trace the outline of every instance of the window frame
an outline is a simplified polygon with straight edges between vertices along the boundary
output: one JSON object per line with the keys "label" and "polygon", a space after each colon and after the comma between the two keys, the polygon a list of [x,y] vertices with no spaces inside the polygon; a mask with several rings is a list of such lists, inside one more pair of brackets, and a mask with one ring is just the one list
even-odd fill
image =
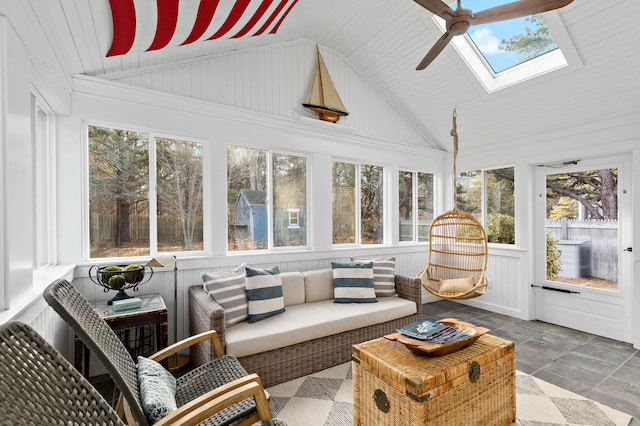
{"label": "window frame", "polygon": [[[203,250],[177,251],[170,252],[178,258],[199,257],[206,257],[211,255],[211,243],[209,195],[209,188],[207,183],[210,179],[209,167],[210,157],[210,150],[208,142],[203,139],[154,131],[138,127],[97,121],[83,122],[83,172],[84,176],[83,191],[83,242],[82,246],[84,262],[90,264],[104,262],[116,263],[120,261],[132,262],[138,260],[152,258],[163,252],[158,250],[157,207],[157,199],[156,138],[170,139],[182,142],[201,144],[202,152],[203,195],[202,202],[203,230]],[[91,257],[90,224],[90,178],[89,155],[89,127],[97,127],[143,133],[148,134],[149,165],[148,188],[147,195],[149,214],[149,255],[123,257]]]}
{"label": "window frame", "polygon": [[419,193],[418,194],[419,183],[418,178],[420,174],[431,175],[433,190],[431,204],[432,202],[433,209],[432,213],[433,217],[428,227],[432,223],[436,216],[436,206],[435,202],[436,196],[436,173],[400,168],[399,167],[397,179],[398,185],[397,190],[399,195],[399,188],[400,173],[411,173],[412,177],[412,240],[401,240],[399,202],[398,205],[398,242],[400,245],[415,244],[427,244],[429,241],[429,232],[427,232],[426,239],[423,241],[420,240],[419,227],[419,205],[418,201]]}
{"label": "window frame", "polygon": [[[386,167],[380,164],[337,158],[335,157],[331,159],[331,184],[333,189],[333,164],[338,163],[351,164],[355,166],[355,178],[354,190],[355,204],[354,208],[355,222],[355,234],[353,243],[334,243],[333,238],[333,200],[331,206],[331,215],[332,219],[331,236],[331,243],[332,249],[354,247],[379,247],[388,245],[388,232],[389,225],[388,220],[389,216],[388,176],[388,172]],[[383,219],[381,222],[383,227],[382,238],[382,242],[378,244],[362,244],[362,216],[361,212],[362,202],[362,186],[361,182],[362,178],[361,169],[363,165],[378,167],[382,168],[383,213]]]}
{"label": "window frame", "polygon": [[56,243],[57,239],[56,194],[56,166],[55,159],[56,147],[55,114],[35,89],[32,89],[31,98],[31,123],[32,155],[34,167],[33,173],[34,237],[34,271],[43,271],[49,269],[57,264],[57,248]]}
{"label": "window frame", "polygon": [[[225,243],[225,253],[228,255],[240,255],[255,254],[272,252],[308,250],[310,247],[310,221],[309,217],[310,205],[310,172],[311,157],[309,153],[260,147],[248,144],[232,143],[227,143],[225,146],[225,175],[227,179],[225,182],[225,194],[228,194],[229,189],[228,174],[228,151],[229,147],[234,147],[261,151],[266,153],[266,194],[265,207],[267,214],[267,249],[237,250],[229,251],[229,222],[228,207],[225,207],[226,231],[227,239]],[[273,154],[278,154],[296,157],[300,157],[305,159],[305,231],[305,245],[297,245],[275,246],[274,235],[274,203],[273,160]],[[293,227],[290,223],[290,207],[287,211],[287,218],[289,222],[287,229],[300,229],[300,210],[298,207],[298,224]]]}
{"label": "window frame", "polygon": [[[507,247],[518,247],[516,216],[517,209],[516,206],[517,201],[516,178],[516,164],[499,166],[467,169],[458,172],[458,175],[465,172],[476,171],[480,172],[480,183],[481,191],[480,210],[481,220],[476,217],[476,218],[482,225],[488,237],[488,218],[487,209],[488,205],[486,172],[507,169],[513,169],[514,178],[513,183],[513,199],[514,239],[513,243],[487,242],[491,246],[504,248]],[[458,176],[454,176],[454,183],[457,189]],[[457,190],[456,192],[456,198],[458,197]]]}

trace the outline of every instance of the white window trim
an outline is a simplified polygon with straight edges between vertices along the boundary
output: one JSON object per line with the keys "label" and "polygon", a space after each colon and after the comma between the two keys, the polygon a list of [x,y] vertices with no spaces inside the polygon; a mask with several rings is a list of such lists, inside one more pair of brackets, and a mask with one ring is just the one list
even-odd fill
{"label": "white window trim", "polygon": [[[489,247],[502,248],[518,248],[519,241],[518,236],[518,226],[517,213],[518,197],[516,185],[517,179],[517,168],[515,164],[510,165],[496,166],[481,168],[476,168],[461,170],[457,172],[458,174],[476,170],[480,171],[480,179],[482,195],[480,208],[482,219],[480,222],[485,230],[485,233],[488,227],[487,202],[487,191],[485,173],[489,171],[512,168],[514,169],[514,218],[515,222],[514,233],[514,238],[515,242],[510,244],[504,243],[487,242]],[[457,185],[457,176],[454,176],[454,185]]]}
{"label": "white window trim", "polygon": [[32,152],[34,168],[34,205],[37,209],[34,213],[34,246],[35,250],[34,257],[35,269],[49,269],[57,263],[56,243],[57,239],[56,192],[56,166],[55,159],[56,147],[55,116],[52,110],[42,99],[35,89],[32,89],[32,141],[33,147]]}
{"label": "white window trim", "polygon": [[[6,79],[7,71],[7,20],[4,16],[0,15],[0,163],[3,171],[5,161],[4,154],[7,141],[6,131],[7,111],[7,83]],[[7,277],[5,261],[5,234],[4,236],[5,221],[4,208],[0,208],[0,305],[0,312],[7,308],[6,291],[5,286],[9,281]],[[0,173],[0,200],[5,200],[4,187],[4,173]]]}
{"label": "white window trim", "polygon": [[[306,226],[305,245],[297,246],[286,246],[274,247],[273,216],[273,154],[281,154],[291,156],[300,157],[305,159],[305,211],[309,212],[310,200],[311,196],[310,191],[310,154],[306,153],[286,150],[280,150],[240,143],[230,143],[225,145],[225,171],[228,164],[228,160],[227,153],[228,147],[233,147],[258,150],[266,152],[266,169],[267,167],[265,208],[267,213],[267,235],[268,247],[265,249],[241,250],[229,251],[228,246],[228,240],[225,240],[225,251],[226,255],[235,256],[239,254],[255,254],[286,251],[295,251],[308,250],[310,247],[310,229],[308,219]],[[229,224],[227,211],[225,203],[226,231],[227,239],[228,237]],[[228,194],[228,181],[225,181],[225,195]],[[299,225],[295,227],[289,224],[288,229],[300,228]],[[305,216],[308,218],[308,212]]]}
{"label": "white window trim", "polygon": [[[150,180],[153,174],[155,180],[155,166],[155,138],[171,139],[183,142],[199,143],[202,147],[203,189],[203,250],[193,251],[180,251],[172,252],[177,258],[206,257],[210,256],[211,238],[207,218],[210,217],[207,190],[209,154],[207,141],[186,136],[167,134],[133,126],[95,121],[83,122],[83,175],[84,179],[82,196],[83,200],[82,224],[83,232],[83,258],[85,264],[94,264],[102,262],[114,263],[119,261],[134,262],[147,260],[159,254],[157,247],[157,221],[154,217],[157,211],[156,188],[155,181]],[[148,192],[150,216],[149,255],[141,256],[102,258],[90,258],[89,191],[89,152],[88,135],[90,126],[108,128],[145,133],[149,134],[149,187]],[[155,210],[151,210],[153,204]]]}
{"label": "white window trim", "polygon": [[[354,247],[379,247],[388,245],[390,227],[387,218],[392,217],[389,213],[389,185],[388,181],[391,181],[388,176],[387,167],[376,163],[362,162],[333,158],[331,164],[336,163],[354,164],[356,173],[354,190],[355,194],[355,236],[354,243],[349,243],[337,244],[332,242],[332,248],[336,249]],[[363,244],[361,237],[362,233],[361,229],[362,225],[361,214],[361,165],[368,165],[382,168],[383,174],[383,227],[383,241],[379,244]],[[331,213],[333,217],[333,204],[331,207]],[[333,236],[333,223],[331,233]]]}

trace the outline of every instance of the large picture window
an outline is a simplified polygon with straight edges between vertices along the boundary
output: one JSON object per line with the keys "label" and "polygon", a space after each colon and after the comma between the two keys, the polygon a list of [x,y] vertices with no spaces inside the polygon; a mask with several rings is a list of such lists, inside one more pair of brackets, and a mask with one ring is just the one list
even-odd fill
{"label": "large picture window", "polygon": [[89,258],[117,258],[137,256],[149,256],[159,252],[191,252],[204,250],[203,211],[203,148],[201,143],[160,137],[144,132],[89,126],[88,134],[89,188]]}
{"label": "large picture window", "polygon": [[399,189],[399,241],[403,242],[407,241],[422,242],[428,241],[429,237],[429,227],[434,218],[433,193],[433,175],[428,173],[404,171],[400,171],[398,183]]}
{"label": "large picture window", "polygon": [[457,208],[473,215],[483,224],[487,234],[488,242],[503,244],[515,244],[515,198],[514,167],[497,169],[468,171],[460,173],[457,177]]}
{"label": "large picture window", "polygon": [[379,166],[341,162],[332,162],[332,178],[333,244],[384,244],[384,203],[383,168]]}
{"label": "large picture window", "polygon": [[266,250],[271,248],[307,246],[306,230],[307,178],[307,158],[303,156],[271,152],[266,150],[234,146],[227,146],[227,197],[228,229],[228,251]]}

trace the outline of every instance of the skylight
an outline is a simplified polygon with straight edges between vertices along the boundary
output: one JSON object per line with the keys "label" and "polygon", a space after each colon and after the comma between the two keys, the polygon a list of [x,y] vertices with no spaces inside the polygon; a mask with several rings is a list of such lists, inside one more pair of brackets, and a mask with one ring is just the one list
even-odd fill
{"label": "skylight", "polygon": [[[580,62],[557,11],[552,11],[541,15],[537,15],[480,25],[471,26],[465,35],[452,38],[451,44],[457,51],[462,59],[489,93],[565,67],[568,65],[566,51],[579,64]],[[462,7],[477,12],[508,3],[514,0],[462,0]],[[444,34],[445,22],[435,15],[434,20]],[[529,42],[519,46],[515,43],[521,35]],[[451,1],[450,6],[454,11],[457,6],[457,1]]]}
{"label": "skylight", "polygon": [[[494,72],[498,73],[526,61],[543,55],[558,48],[557,44],[542,15],[535,15],[526,17],[497,22],[471,27],[468,34],[475,45]],[[519,43],[519,36],[528,41]],[[467,0],[468,3],[481,3],[477,1]],[[500,2],[492,2],[491,8]],[[518,52],[518,45],[523,47]]]}

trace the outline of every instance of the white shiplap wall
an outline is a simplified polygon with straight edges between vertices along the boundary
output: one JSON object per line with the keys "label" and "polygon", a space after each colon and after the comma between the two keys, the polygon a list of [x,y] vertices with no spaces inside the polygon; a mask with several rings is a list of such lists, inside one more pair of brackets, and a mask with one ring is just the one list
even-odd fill
{"label": "white shiplap wall", "polygon": [[[126,74],[113,74],[104,76],[114,81],[197,99],[294,120],[308,118],[317,120],[317,116],[303,108],[300,104],[306,100],[316,68],[316,45],[310,42],[300,42],[276,45],[263,48],[186,62],[176,66],[144,70]],[[336,125],[370,136],[423,146],[428,146],[423,136],[413,129],[408,123],[374,88],[349,66],[342,56],[334,50],[318,46],[338,92],[350,115],[342,118]]]}

